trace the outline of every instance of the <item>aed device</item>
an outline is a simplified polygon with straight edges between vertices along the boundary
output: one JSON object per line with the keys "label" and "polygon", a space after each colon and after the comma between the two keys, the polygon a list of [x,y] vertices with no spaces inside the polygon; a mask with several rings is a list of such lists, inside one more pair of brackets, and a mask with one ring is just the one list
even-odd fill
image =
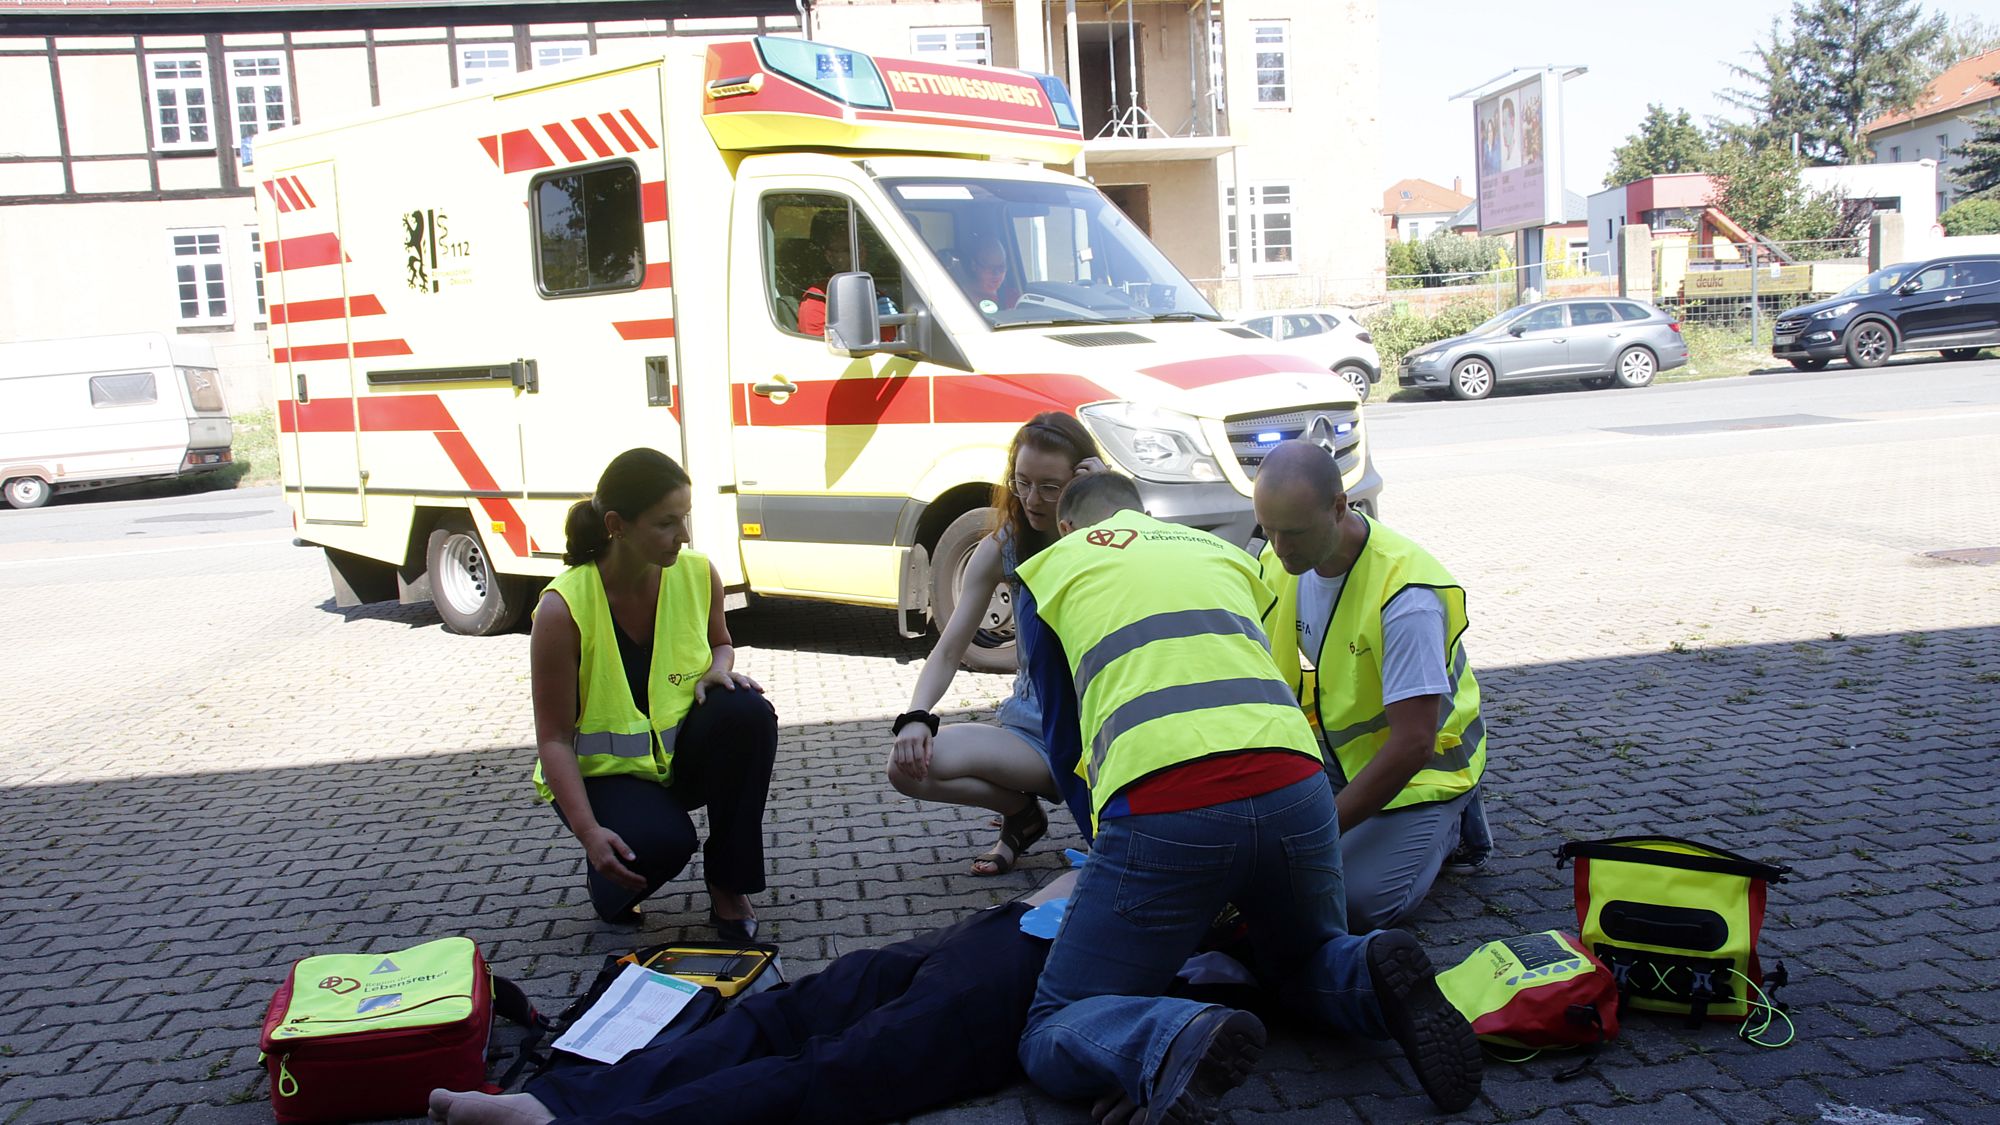
{"label": "aed device", "polygon": [[648,948],[619,958],[620,962],[630,963],[716,989],[725,999],[745,993],[761,991],[782,979],[782,970],[771,971],[777,963],[778,949],[770,945],[741,945],[733,943],[695,943],[691,942]]}

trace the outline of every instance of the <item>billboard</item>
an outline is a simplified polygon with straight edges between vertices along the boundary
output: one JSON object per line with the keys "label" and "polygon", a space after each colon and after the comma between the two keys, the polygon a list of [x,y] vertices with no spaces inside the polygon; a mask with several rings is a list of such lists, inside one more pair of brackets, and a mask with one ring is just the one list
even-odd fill
{"label": "billboard", "polygon": [[1479,233],[1498,234],[1534,228],[1563,221],[1560,145],[1561,127],[1561,77],[1556,71],[1544,71],[1474,102]]}

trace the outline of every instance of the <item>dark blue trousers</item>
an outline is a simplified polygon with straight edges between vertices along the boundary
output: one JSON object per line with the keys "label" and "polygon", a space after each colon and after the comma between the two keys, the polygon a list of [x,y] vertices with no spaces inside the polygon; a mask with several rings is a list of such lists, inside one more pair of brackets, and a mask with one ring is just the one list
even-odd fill
{"label": "dark blue trousers", "polygon": [[596,1125],[667,1125],[780,1122],[859,1123],[894,1120],[997,1089],[1018,1078],[1017,1048],[1049,943],[1023,935],[1017,927],[1025,906],[1010,904],[985,910],[955,925],[888,946],[844,955],[823,971],[789,985],[745,998],[713,1022],[680,1039],[628,1055],[615,1065],[554,1070],[525,1087],[563,1122]]}

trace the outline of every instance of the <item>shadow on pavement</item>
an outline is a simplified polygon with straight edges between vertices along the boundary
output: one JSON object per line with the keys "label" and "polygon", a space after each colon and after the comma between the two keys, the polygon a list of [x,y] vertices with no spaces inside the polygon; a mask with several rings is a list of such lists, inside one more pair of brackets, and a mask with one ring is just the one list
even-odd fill
{"label": "shadow on pavement", "polygon": [[[1563,839],[1641,832],[1686,835],[1795,869],[1770,895],[1763,954],[1789,965],[1799,1042],[1781,1051],[1755,1049],[1718,1024],[1695,1032],[1642,1014],[1577,1082],[1551,1083],[1565,1059],[1489,1067],[1484,1097],[1463,1120],[1513,1120],[1560,1107],[1597,1121],[1817,1119],[1819,1103],[1854,1104],[1945,1120],[1976,1120],[1995,1090],[1992,1025],[2000,1019],[2000,961],[1991,956],[2000,910],[2000,806],[1994,761],[2000,742],[2000,625],[1932,632],[1713,648],[1482,669],[1493,755],[1487,800],[1500,852],[1479,875],[1443,878],[1411,925],[1443,966],[1490,939],[1574,924],[1569,871],[1557,871],[1552,852]],[[531,794],[529,748],[428,746],[418,732],[383,731],[373,758],[0,788],[0,846],[6,857],[0,935],[9,955],[0,1028],[0,1102],[44,1120],[160,1118],[172,1107],[200,1107],[178,1121],[269,1121],[254,1044],[264,1004],[292,960],[319,951],[381,949],[467,933],[547,1011],[578,992],[604,952],[701,932],[706,905],[695,869],[653,901],[639,932],[598,924],[584,903],[580,850]],[[768,810],[772,885],[758,909],[795,975],[847,950],[878,945],[1011,897],[1053,875],[1074,832],[1059,829],[1006,877],[979,880],[965,866],[991,839],[983,812],[916,804],[881,785],[881,723],[787,724]],[[1293,1032],[1280,1034],[1257,1074],[1226,1103],[1232,1121],[1430,1118],[1401,1063],[1380,1064],[1381,1048]],[[1020,1087],[928,1121],[1081,1119]],[[53,747],[80,762],[144,753],[143,737],[124,747]],[[830,632],[887,627],[885,615],[859,610]]]}

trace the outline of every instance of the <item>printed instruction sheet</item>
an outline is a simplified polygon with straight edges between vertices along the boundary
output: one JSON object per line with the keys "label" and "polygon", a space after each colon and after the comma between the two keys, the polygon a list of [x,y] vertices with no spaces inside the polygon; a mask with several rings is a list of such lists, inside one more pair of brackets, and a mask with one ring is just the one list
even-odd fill
{"label": "printed instruction sheet", "polygon": [[654,971],[629,963],[606,991],[554,1044],[555,1048],[605,1063],[615,1063],[626,1054],[647,1044],[699,993],[699,986],[686,980]]}

